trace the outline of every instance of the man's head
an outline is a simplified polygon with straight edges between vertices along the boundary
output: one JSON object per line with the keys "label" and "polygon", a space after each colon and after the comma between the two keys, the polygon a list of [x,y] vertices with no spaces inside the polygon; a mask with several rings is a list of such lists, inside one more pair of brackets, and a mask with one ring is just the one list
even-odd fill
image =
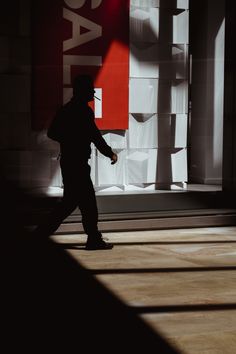
{"label": "man's head", "polygon": [[93,80],[91,77],[91,76],[85,74],[81,75],[83,74],[76,76],[73,82],[73,96],[78,99],[84,101],[88,102],[93,100],[95,91],[94,88]]}

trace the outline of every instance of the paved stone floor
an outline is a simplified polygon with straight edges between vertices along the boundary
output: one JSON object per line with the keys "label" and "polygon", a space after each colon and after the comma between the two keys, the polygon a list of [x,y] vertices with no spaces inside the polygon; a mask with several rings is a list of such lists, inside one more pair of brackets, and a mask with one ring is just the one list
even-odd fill
{"label": "paved stone floor", "polygon": [[135,311],[173,346],[183,354],[232,354],[236,353],[236,227],[217,227],[213,228],[205,228],[109,233],[103,235],[114,243],[114,249],[107,251],[84,251],[85,235],[56,235],[51,237],[81,264],[92,272],[95,277],[120,299]]}

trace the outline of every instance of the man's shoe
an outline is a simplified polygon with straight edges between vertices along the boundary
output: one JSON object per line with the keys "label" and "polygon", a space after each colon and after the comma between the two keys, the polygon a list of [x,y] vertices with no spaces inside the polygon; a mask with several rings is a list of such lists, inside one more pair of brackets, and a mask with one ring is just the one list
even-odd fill
{"label": "man's shoe", "polygon": [[105,242],[103,239],[98,239],[100,240],[92,241],[88,241],[86,244],[86,245],[85,249],[88,250],[108,250],[113,248],[113,244]]}

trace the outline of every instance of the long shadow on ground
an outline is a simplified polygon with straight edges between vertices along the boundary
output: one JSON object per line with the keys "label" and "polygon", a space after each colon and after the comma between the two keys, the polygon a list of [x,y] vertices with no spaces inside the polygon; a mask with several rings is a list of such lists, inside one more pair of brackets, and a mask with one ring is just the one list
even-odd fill
{"label": "long shadow on ground", "polygon": [[[155,332],[133,312],[102,285],[84,268],[51,240],[43,241],[37,241],[26,231],[12,211],[13,202],[9,193],[5,193],[5,213],[2,211],[2,245],[5,245],[2,249],[4,275],[1,286],[3,295],[2,302],[2,323],[4,343],[8,353],[16,352],[45,353],[80,353],[91,353],[95,351],[103,353],[126,353],[129,349],[132,354],[136,352],[149,353],[178,353],[164,339]],[[8,212],[11,206],[11,213]]]}

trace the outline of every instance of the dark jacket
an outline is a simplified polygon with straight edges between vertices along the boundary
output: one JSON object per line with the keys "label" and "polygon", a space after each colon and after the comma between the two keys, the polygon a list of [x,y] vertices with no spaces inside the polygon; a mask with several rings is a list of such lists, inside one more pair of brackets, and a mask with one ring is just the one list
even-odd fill
{"label": "dark jacket", "polygon": [[72,98],[71,101],[60,108],[47,132],[48,137],[59,142],[61,150],[61,157],[64,159],[69,159],[73,157],[79,160],[89,159],[91,154],[91,143],[94,143],[97,149],[104,155],[111,158],[113,154],[111,147],[105,141],[95,123],[94,112],[87,104],[79,101]]}

